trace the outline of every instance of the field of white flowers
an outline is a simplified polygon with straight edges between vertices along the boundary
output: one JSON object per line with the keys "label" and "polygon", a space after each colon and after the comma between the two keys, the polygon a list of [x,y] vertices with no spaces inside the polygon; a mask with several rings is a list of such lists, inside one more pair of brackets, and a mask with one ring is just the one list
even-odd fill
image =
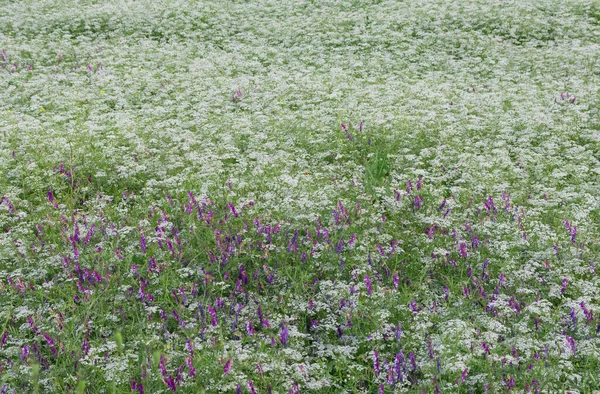
{"label": "field of white flowers", "polygon": [[383,0],[34,1],[0,1],[0,393],[472,393],[593,393],[600,389],[600,6],[587,0],[431,0],[413,1]]}

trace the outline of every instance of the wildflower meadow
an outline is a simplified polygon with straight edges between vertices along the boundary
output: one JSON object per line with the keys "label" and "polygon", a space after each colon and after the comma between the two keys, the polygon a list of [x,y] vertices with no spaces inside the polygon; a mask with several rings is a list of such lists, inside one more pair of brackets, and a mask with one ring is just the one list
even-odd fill
{"label": "wildflower meadow", "polygon": [[600,4],[587,0],[244,0],[0,1],[0,393],[281,393],[600,393]]}

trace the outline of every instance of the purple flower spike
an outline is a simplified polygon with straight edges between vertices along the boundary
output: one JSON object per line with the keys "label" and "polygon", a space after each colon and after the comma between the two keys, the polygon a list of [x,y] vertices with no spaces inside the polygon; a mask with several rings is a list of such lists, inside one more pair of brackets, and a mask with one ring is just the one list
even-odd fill
{"label": "purple flower spike", "polygon": [[251,322],[248,320],[246,324],[247,334],[251,336],[255,334],[255,331],[253,327]]}
{"label": "purple flower spike", "polygon": [[142,233],[140,236],[140,243],[141,249],[144,254],[146,254],[147,249],[146,246],[146,239],[144,235]]}
{"label": "purple flower spike", "polygon": [[395,330],[395,337],[397,341],[400,341],[402,334],[403,330],[402,329],[402,324],[400,323],[398,323],[398,325]]}
{"label": "purple flower spike", "polygon": [[247,386],[248,386],[248,390],[249,390],[251,394],[257,394],[254,388],[253,383],[252,381],[248,381]]}
{"label": "purple flower spike", "polygon": [[566,290],[568,282],[568,279],[564,278],[562,282],[561,294],[564,294]]}
{"label": "purple flower spike", "polygon": [[394,369],[396,373],[397,377],[397,380],[402,382],[403,380],[402,371],[401,367],[402,368],[404,361],[404,356],[402,352],[401,352],[396,355],[394,363]]}
{"label": "purple flower spike", "polygon": [[224,376],[227,376],[230,371],[232,363],[232,359],[228,359],[224,366]]}
{"label": "purple flower spike", "polygon": [[489,345],[484,342],[480,342],[482,343],[480,344],[484,351],[484,354],[491,354],[490,347]]}
{"label": "purple flower spike", "polygon": [[417,366],[414,353],[412,352],[410,352],[409,357],[410,360],[413,368],[413,370],[417,370]]}
{"label": "purple flower spike", "polygon": [[445,198],[439,207],[438,207],[437,211],[440,212],[445,206],[447,202],[447,201]]}
{"label": "purple flower spike", "polygon": [[368,295],[372,295],[372,288],[370,279],[368,275],[365,275],[364,280],[365,280],[365,284],[367,289]]}
{"label": "purple flower spike", "polygon": [[4,346],[6,343],[8,338],[9,332],[6,330],[3,334],[1,339],[0,340],[0,348]]}
{"label": "purple flower spike", "polygon": [[467,246],[466,242],[462,241],[460,241],[458,246],[459,256],[462,258],[467,258],[468,256],[467,250]]}
{"label": "purple flower spike", "polygon": [[572,351],[574,358],[576,355],[576,345],[574,340],[575,339],[566,335],[565,336],[567,341],[570,349]]}
{"label": "purple flower spike", "polygon": [[43,333],[43,336],[48,344],[51,350],[54,357],[57,357],[57,351],[54,345],[54,341],[53,340],[47,333]]}
{"label": "purple flower spike", "polygon": [[217,320],[217,318],[215,310],[210,306],[207,307],[209,313],[211,316],[211,323],[213,326],[217,326],[218,325]]}
{"label": "purple flower spike", "polygon": [[232,203],[228,203],[228,206],[232,214],[235,218],[238,218],[239,215],[238,214],[235,208],[235,207]]}
{"label": "purple flower spike", "polygon": [[281,342],[286,349],[289,336],[289,334],[288,329],[286,325],[282,324],[281,329],[280,338]]}
{"label": "purple flower spike", "polygon": [[379,353],[375,350],[374,350],[373,355],[373,359],[374,369],[377,376],[381,375],[380,374]]}
{"label": "purple flower spike", "polygon": [[337,246],[336,250],[336,254],[340,254],[343,251],[344,243],[343,239],[340,239]]}
{"label": "purple flower spike", "polygon": [[174,392],[176,391],[176,384],[174,378],[171,376],[166,377],[168,378],[163,379],[164,383]]}

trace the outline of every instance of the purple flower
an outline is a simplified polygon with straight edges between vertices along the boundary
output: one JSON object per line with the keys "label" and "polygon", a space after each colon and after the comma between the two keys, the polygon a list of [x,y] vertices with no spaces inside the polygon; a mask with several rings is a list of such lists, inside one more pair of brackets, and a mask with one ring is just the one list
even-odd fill
{"label": "purple flower", "polygon": [[280,337],[281,342],[285,348],[287,347],[288,337],[289,339],[289,334],[288,329],[286,325],[282,324],[281,328]]}
{"label": "purple flower", "polygon": [[439,207],[438,207],[437,211],[440,212],[445,206],[447,202],[447,201],[445,198]]}
{"label": "purple flower", "polygon": [[422,196],[418,196],[420,195],[416,196],[415,196],[413,200],[413,207],[415,207],[418,211],[421,207],[421,203],[422,205],[423,200]]}
{"label": "purple flower", "polygon": [[460,383],[465,382],[465,380],[469,370],[467,369],[463,370],[463,371],[461,375],[461,378]]}
{"label": "purple flower", "polygon": [[55,358],[57,355],[57,351],[54,345],[54,341],[53,340],[47,333],[43,333],[43,336],[48,344]]}
{"label": "purple flower", "polygon": [[3,334],[1,339],[0,340],[0,348],[4,346],[6,344],[9,333],[7,329]]}
{"label": "purple flower", "polygon": [[418,312],[419,309],[418,308],[417,304],[415,300],[411,300],[409,304],[410,309],[414,312]]}
{"label": "purple flower", "polygon": [[30,350],[28,345],[25,345],[24,347],[20,349],[20,358],[22,362],[22,363],[26,363],[28,355]]}
{"label": "purple flower", "polygon": [[485,354],[491,354],[490,347],[489,345],[484,342],[481,342],[480,346],[483,348]]}
{"label": "purple flower", "polygon": [[337,246],[336,250],[336,254],[340,254],[343,250],[344,244],[343,239],[340,239]]}
{"label": "purple flower", "polygon": [[588,310],[583,301],[579,304],[583,311],[587,321],[589,322],[593,321],[594,317],[594,315],[592,311]]}
{"label": "purple flower", "polygon": [[176,385],[175,381],[173,377],[169,375],[169,376],[163,379],[164,383],[174,392],[176,391]]}
{"label": "purple flower", "polygon": [[371,283],[370,279],[368,275],[365,275],[364,279],[368,294],[368,295],[372,295],[372,290]]}
{"label": "purple flower", "polygon": [[167,375],[168,371],[167,373],[165,362],[166,364],[166,358],[162,353],[160,356],[159,366],[161,373],[161,374],[163,377]]}
{"label": "purple flower", "polygon": [[227,204],[231,212],[235,218],[238,218],[238,214],[233,204],[231,203],[229,203]]}
{"label": "purple flower", "polygon": [[434,357],[434,352],[433,348],[432,343],[429,339],[426,343],[428,348],[428,352],[430,359],[433,359]]}
{"label": "purple flower", "polygon": [[572,322],[574,328],[576,328],[577,322],[576,313],[574,308],[571,308],[570,313],[571,322]]}
{"label": "purple flower", "polygon": [[353,245],[356,242],[357,238],[357,234],[355,233],[354,232],[351,236],[351,237],[348,242],[349,245]]}
{"label": "purple flower", "polygon": [[254,388],[253,383],[252,381],[248,381],[247,384],[248,390],[249,390],[251,394],[257,394]]}
{"label": "purple flower", "polygon": [[240,384],[238,382],[235,392],[235,394],[242,394],[242,389]]}
{"label": "purple flower", "polygon": [[574,340],[575,339],[566,335],[565,336],[567,341],[571,351],[572,351],[574,357],[575,355],[576,357],[576,345]]}
{"label": "purple flower", "polygon": [[8,207],[10,213],[14,213],[14,208],[12,204],[8,198],[9,197],[3,196],[1,200],[0,201],[0,205],[5,202]]}
{"label": "purple flower", "polygon": [[467,251],[467,246],[466,242],[462,241],[460,241],[458,247],[459,256],[462,258],[467,258],[468,254]]}
{"label": "purple flower", "polygon": [[373,355],[373,363],[375,372],[378,377],[380,374],[379,353],[375,350],[374,350]]}
{"label": "purple flower", "polygon": [[228,359],[224,366],[224,376],[227,376],[230,371],[232,363],[232,359]]}
{"label": "purple flower", "polygon": [[568,282],[568,279],[564,278],[562,282],[562,284],[561,293],[564,294],[566,290]]}
{"label": "purple flower", "polygon": [[413,368],[413,370],[417,370],[417,366],[414,353],[412,352],[410,352],[409,357],[410,360]]}
{"label": "purple flower", "polygon": [[404,356],[401,350],[395,357],[394,367],[397,377],[398,380],[402,382],[403,380],[401,367],[403,366],[404,360]]}
{"label": "purple flower", "polygon": [[146,239],[144,235],[142,234],[140,234],[140,243],[141,249],[144,254],[146,254],[147,249],[146,246]]}
{"label": "purple flower", "polygon": [[247,333],[251,336],[255,334],[255,331],[253,327],[251,322],[248,320],[246,324]]}
{"label": "purple flower", "polygon": [[211,322],[212,326],[217,326],[217,318],[215,310],[210,306],[207,307],[209,313],[211,316],[212,321]]}

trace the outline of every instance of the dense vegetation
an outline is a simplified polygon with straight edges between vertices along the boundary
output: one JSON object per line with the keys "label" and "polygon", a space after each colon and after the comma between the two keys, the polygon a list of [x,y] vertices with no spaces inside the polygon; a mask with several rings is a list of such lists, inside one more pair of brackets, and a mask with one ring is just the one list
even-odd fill
{"label": "dense vegetation", "polygon": [[592,392],[600,386],[600,8],[587,0],[459,1],[300,0],[51,2],[2,0],[0,24],[0,387],[1,393],[180,393],[527,392]]}

